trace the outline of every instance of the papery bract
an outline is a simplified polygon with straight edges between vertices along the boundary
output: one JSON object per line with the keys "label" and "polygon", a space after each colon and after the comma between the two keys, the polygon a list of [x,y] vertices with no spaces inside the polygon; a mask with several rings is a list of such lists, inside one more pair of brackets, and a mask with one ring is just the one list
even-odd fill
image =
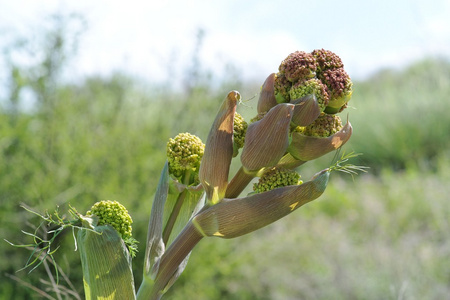
{"label": "papery bract", "polygon": [[233,130],[234,118],[237,104],[240,99],[240,94],[236,91],[231,91],[223,102],[219,110],[209,133],[204,153],[199,172],[199,179],[206,192],[208,202],[214,204],[218,202],[224,197],[228,182],[229,169],[233,153]]}
{"label": "papery bract", "polygon": [[306,126],[311,124],[320,115],[321,111],[319,106],[315,95],[312,94],[293,101],[291,99],[291,103],[295,104],[295,106],[292,119],[292,123],[296,126]]}
{"label": "papery bract", "polygon": [[292,140],[287,150],[294,158],[303,161],[309,161],[315,159],[324,155],[332,151],[337,149],[343,145],[348,141],[351,136],[352,132],[352,126],[348,121],[341,130],[334,134],[328,137],[319,137],[307,136],[297,132],[292,132]]}
{"label": "papery bract", "polygon": [[289,132],[292,115],[294,108],[293,104],[282,103],[275,106],[260,120],[253,123],[248,126],[245,142],[241,157],[241,161],[244,168],[249,171],[257,171],[265,167],[271,167],[277,164],[280,158],[284,155],[289,144]]}
{"label": "papery bract", "polygon": [[274,91],[274,87],[275,73],[271,73],[266,79],[263,85],[262,86],[260,95],[257,106],[257,110],[258,114],[265,113],[269,111],[270,109],[278,104],[275,98]]}
{"label": "papery bract", "polygon": [[329,170],[327,169],[316,174],[313,179],[300,185],[277,188],[273,190],[241,198],[231,199],[225,199],[220,203],[207,209],[202,211],[193,218],[192,222],[204,236],[214,236],[224,238],[234,238],[254,231],[270,224],[284,217],[303,205],[319,197],[325,191],[329,177]]}

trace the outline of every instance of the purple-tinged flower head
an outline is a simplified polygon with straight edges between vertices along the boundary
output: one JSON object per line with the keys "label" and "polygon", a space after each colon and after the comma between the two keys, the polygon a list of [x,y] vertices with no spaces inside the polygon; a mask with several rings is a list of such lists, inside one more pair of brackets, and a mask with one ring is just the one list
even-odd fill
{"label": "purple-tinged flower head", "polygon": [[253,189],[255,193],[260,193],[272,190],[276,188],[294,185],[298,185],[304,183],[300,179],[300,175],[296,172],[294,170],[284,169],[275,168],[271,168],[263,173],[258,182],[253,185]]}
{"label": "purple-tinged flower head", "polygon": [[352,82],[350,77],[342,67],[337,69],[330,69],[320,74],[320,78],[323,83],[327,86],[330,99],[326,111],[328,113],[336,113],[340,111],[342,107],[344,107],[350,99],[352,95]]}
{"label": "purple-tinged flower head", "polygon": [[292,82],[289,81],[284,74],[280,73],[275,74],[274,83],[274,90],[275,98],[278,103],[289,103],[290,99],[290,97],[289,92],[292,86]]}
{"label": "purple-tinged flower head", "polygon": [[318,137],[328,137],[340,131],[343,127],[340,117],[337,115],[333,115],[323,113],[311,124],[305,127],[296,127],[295,131],[307,136]]}
{"label": "purple-tinged flower head", "polygon": [[327,90],[327,86],[323,84],[318,78],[313,78],[305,81],[300,81],[293,85],[289,92],[291,101],[295,99],[303,98],[308,95],[315,95],[319,106],[320,107],[320,111],[324,111],[325,108],[328,104],[329,100],[329,96]]}
{"label": "purple-tinged flower head", "polygon": [[312,54],[315,58],[317,62],[317,73],[323,72],[329,69],[333,69],[342,68],[344,67],[343,63],[340,57],[333,52],[328,50],[322,49],[317,49],[312,52]]}
{"label": "purple-tinged flower head", "polygon": [[302,51],[296,51],[296,52],[289,54],[287,58],[281,62],[279,68],[279,72],[285,76],[290,82],[295,82],[315,77],[317,68],[317,63],[315,57],[310,53]]}
{"label": "purple-tinged flower head", "polygon": [[[204,153],[205,146],[199,137],[196,136],[189,133],[180,133],[175,138],[171,138],[167,144],[167,157],[169,165],[169,173],[171,174],[184,183],[193,184],[199,184],[198,175],[199,166]],[[187,174],[188,178],[185,178]]]}

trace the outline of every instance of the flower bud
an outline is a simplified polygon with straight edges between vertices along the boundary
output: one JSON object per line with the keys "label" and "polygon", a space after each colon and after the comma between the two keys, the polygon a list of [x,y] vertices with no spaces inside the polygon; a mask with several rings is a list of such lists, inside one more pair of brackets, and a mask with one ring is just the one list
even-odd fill
{"label": "flower bud", "polygon": [[244,145],[246,132],[248,127],[248,124],[240,114],[236,112],[234,117],[233,134],[233,157],[237,156],[239,149],[241,149]]}
{"label": "flower bud", "polygon": [[297,99],[302,98],[308,95],[315,95],[316,99],[321,111],[323,111],[328,104],[329,100],[329,96],[327,91],[327,87],[319,80],[315,78],[304,81],[298,82],[291,87],[290,93],[290,98],[292,103],[293,99]]}
{"label": "flower bud", "polygon": [[195,185],[199,183],[197,174],[204,151],[205,146],[202,142],[201,139],[196,136],[189,133],[180,133],[174,138],[169,140],[167,144],[167,157],[169,165],[169,172],[183,183],[188,184],[193,184]]}
{"label": "flower bud", "polygon": [[323,72],[329,69],[333,69],[342,68],[344,67],[343,63],[340,57],[331,51],[323,49],[317,49],[312,52],[312,54],[315,58],[317,62],[317,71],[318,73]]}
{"label": "flower bud", "polygon": [[275,74],[274,83],[274,93],[277,103],[289,103],[290,99],[290,95],[289,92],[292,86],[292,82],[291,82],[286,78],[284,74],[280,73]]}
{"label": "flower bud", "polygon": [[95,203],[91,208],[86,214],[88,216],[94,215],[98,217],[98,221],[97,226],[106,225],[111,225],[121,235],[122,239],[126,239],[132,237],[132,219],[127,210],[123,205],[116,201],[105,200]]}
{"label": "flower bud", "polygon": [[349,101],[352,95],[352,82],[349,76],[342,67],[338,69],[330,69],[322,73],[320,77],[321,81],[327,86],[328,90],[329,97],[329,101],[325,112],[330,113],[334,113],[339,112],[341,108]]}
{"label": "flower bud", "polygon": [[273,168],[264,172],[262,176],[260,177],[258,182],[253,185],[253,190],[257,193],[261,193],[267,191],[273,190],[273,189],[286,186],[297,185],[301,184],[300,175],[296,172],[292,170],[275,168]]}
{"label": "flower bud", "polygon": [[213,124],[209,133],[202,162],[200,166],[199,177],[202,184],[206,192],[207,198],[210,203],[214,204],[218,202],[224,197],[228,181],[229,169],[233,153],[233,145],[234,123],[235,113],[237,104],[240,99],[240,94],[236,91],[231,91],[228,94],[217,114]]}
{"label": "flower bud", "polygon": [[245,142],[241,157],[241,161],[244,168],[248,171],[255,172],[265,167],[272,167],[276,165],[279,160],[284,154],[289,144],[289,131],[294,105],[285,103],[286,104],[280,104],[274,107],[260,120],[253,123],[248,126]]}
{"label": "flower bud", "polygon": [[275,98],[274,89],[275,73],[271,73],[267,78],[262,86],[260,95],[257,106],[257,110],[258,114],[264,113],[268,112],[271,108],[278,104]]}
{"label": "flower bud", "polygon": [[286,78],[291,82],[295,82],[312,78],[316,75],[317,63],[315,57],[311,53],[307,53],[302,51],[296,51],[296,52],[289,54],[287,58],[283,60],[279,67],[279,72],[285,75]]}
{"label": "flower bud", "polygon": [[294,130],[307,136],[322,137],[328,137],[332,135],[341,130],[343,126],[340,117],[337,115],[330,115],[323,113],[312,123],[308,126],[304,127],[298,127]]}

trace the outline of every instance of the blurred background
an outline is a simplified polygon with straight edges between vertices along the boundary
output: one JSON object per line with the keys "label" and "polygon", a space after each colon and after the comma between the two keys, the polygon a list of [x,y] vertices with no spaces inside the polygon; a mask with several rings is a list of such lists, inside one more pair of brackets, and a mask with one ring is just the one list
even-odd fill
{"label": "blurred background", "polygon": [[[71,280],[60,277],[60,284],[68,288],[60,296],[49,290],[52,271],[42,266],[28,274],[29,269],[18,272],[26,263],[31,251],[13,247],[2,240],[25,244],[33,240],[20,231],[33,232],[41,221],[20,207],[24,205],[42,213],[56,209],[66,213],[69,203],[83,213],[95,202],[103,199],[118,200],[128,208],[134,220],[134,236],[140,242],[138,255],[134,262],[136,285],[140,284],[147,227],[153,195],[165,157],[165,145],[169,138],[186,131],[197,135],[205,141],[218,106],[230,89],[240,90],[244,102],[237,110],[248,120],[256,114],[257,93],[264,80],[289,53],[300,50],[309,52],[318,48],[332,50],[341,57],[354,83],[353,97],[342,118],[350,118],[355,133],[344,149],[364,154],[352,163],[370,167],[369,173],[353,177],[334,173],[326,192],[321,198],[267,228],[233,240],[206,239],[197,246],[184,273],[167,295],[167,299],[446,299],[450,293],[450,184],[450,54],[450,1],[407,1],[266,1],[147,1],[0,1],[0,253],[0,299],[83,299],[83,287],[79,260],[70,231],[60,241],[61,247],[54,257]],[[332,163],[334,153],[299,168],[304,180]]]}

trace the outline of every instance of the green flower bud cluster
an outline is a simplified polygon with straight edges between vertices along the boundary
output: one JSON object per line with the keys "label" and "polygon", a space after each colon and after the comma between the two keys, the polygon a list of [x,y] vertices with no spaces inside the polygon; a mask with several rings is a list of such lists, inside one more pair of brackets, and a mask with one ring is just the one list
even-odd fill
{"label": "green flower bud cluster", "polygon": [[[196,136],[189,133],[180,133],[174,138],[169,139],[167,146],[167,156],[169,167],[169,173],[180,179],[188,173],[192,173],[197,174],[199,169],[201,160],[203,156],[205,146],[199,137]],[[195,183],[199,183],[196,177]]]}
{"label": "green flower bud cluster", "polygon": [[237,149],[244,147],[245,137],[248,125],[246,121],[244,119],[239,113],[235,113],[234,120],[234,126],[233,130],[234,144]]}
{"label": "green flower bud cluster", "polygon": [[328,137],[336,133],[343,128],[343,126],[340,117],[337,115],[330,115],[325,113],[321,113],[321,115],[311,124],[305,127],[299,127],[301,126],[296,127],[295,131],[302,133],[303,135],[317,137]]}
{"label": "green flower bud cluster", "polygon": [[327,86],[323,84],[318,78],[313,78],[308,80],[296,83],[291,89],[289,93],[290,95],[290,99],[298,99],[306,96],[311,94],[315,94],[321,111],[324,111],[329,101],[329,96],[327,90]]}
{"label": "green flower bud cluster", "polygon": [[303,183],[300,179],[300,175],[296,172],[288,169],[283,169],[273,168],[264,172],[262,176],[260,177],[258,183],[253,184],[253,189],[255,193],[260,193],[272,190],[276,188],[288,186],[293,185],[299,185]]}
{"label": "green flower bud cluster", "polygon": [[115,228],[124,240],[131,238],[132,234],[132,219],[127,210],[123,205],[116,201],[104,200],[94,204],[91,208],[86,214],[87,216],[91,216],[95,215],[99,218],[97,226],[106,225],[110,225]]}
{"label": "green flower bud cluster", "polygon": [[291,82],[281,73],[277,73],[275,76],[274,82],[274,86],[275,98],[278,103],[286,103],[290,101],[290,90],[292,86],[292,82]]}
{"label": "green flower bud cluster", "polygon": [[290,54],[279,66],[279,71],[276,75],[274,81],[274,89],[275,97],[278,103],[293,103],[298,99],[311,94],[315,94],[321,111],[325,111],[328,113],[335,113],[345,108],[347,102],[350,100],[352,92],[352,83],[350,77],[345,71],[342,61],[336,54],[331,51],[322,49],[317,49],[309,53],[298,51]]}

